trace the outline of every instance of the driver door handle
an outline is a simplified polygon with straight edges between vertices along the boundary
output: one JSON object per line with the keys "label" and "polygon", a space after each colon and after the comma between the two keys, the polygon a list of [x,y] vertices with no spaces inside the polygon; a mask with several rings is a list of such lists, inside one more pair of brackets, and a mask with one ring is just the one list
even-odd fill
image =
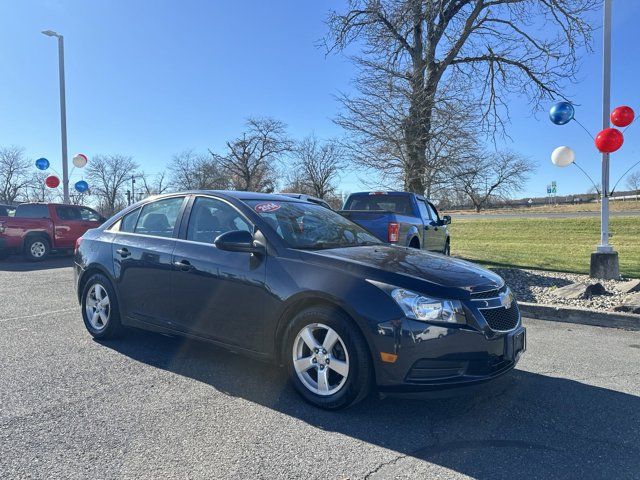
{"label": "driver door handle", "polygon": [[184,259],[179,261],[174,261],[173,264],[175,267],[182,271],[191,271],[195,269],[191,263],[187,260]]}

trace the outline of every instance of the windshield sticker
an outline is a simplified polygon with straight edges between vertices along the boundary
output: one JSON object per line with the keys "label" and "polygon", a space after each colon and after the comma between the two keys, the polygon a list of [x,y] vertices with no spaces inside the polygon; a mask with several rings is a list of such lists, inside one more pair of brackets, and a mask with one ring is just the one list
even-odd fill
{"label": "windshield sticker", "polygon": [[273,202],[266,202],[264,203],[260,203],[254,206],[255,210],[255,211],[259,213],[264,213],[273,212],[281,208],[281,205]]}

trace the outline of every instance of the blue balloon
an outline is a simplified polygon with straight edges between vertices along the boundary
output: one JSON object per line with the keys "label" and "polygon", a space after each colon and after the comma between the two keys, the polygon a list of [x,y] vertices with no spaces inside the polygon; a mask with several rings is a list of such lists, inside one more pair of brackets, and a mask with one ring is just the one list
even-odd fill
{"label": "blue balloon", "polygon": [[572,104],[568,102],[563,101],[555,104],[550,108],[549,115],[550,119],[554,124],[559,125],[564,125],[570,122],[574,117],[575,110]]}
{"label": "blue balloon", "polygon": [[43,171],[48,169],[50,165],[50,162],[45,158],[39,158],[39,159],[35,161],[35,165],[39,170],[43,170]]}
{"label": "blue balloon", "polygon": [[89,188],[89,186],[87,182],[83,180],[76,182],[74,186],[76,187],[75,188],[78,192],[82,193],[86,192]]}

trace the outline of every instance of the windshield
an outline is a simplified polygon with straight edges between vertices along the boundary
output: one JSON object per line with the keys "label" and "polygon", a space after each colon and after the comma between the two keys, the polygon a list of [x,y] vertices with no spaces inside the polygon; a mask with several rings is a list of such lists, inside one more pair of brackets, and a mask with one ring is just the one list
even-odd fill
{"label": "windshield", "polygon": [[245,202],[268,223],[286,243],[290,248],[307,249],[324,249],[379,244],[383,243],[358,225],[348,220],[337,213],[322,206],[310,203],[292,202],[275,200],[271,201],[250,200]]}

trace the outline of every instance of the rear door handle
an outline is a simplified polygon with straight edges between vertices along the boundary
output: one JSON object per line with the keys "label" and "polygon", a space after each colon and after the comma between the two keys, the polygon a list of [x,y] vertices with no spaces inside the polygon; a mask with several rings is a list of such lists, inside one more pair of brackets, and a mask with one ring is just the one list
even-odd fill
{"label": "rear door handle", "polygon": [[192,264],[187,260],[182,260],[178,261],[174,261],[173,264],[175,267],[182,271],[189,271],[194,270],[194,268]]}
{"label": "rear door handle", "polygon": [[127,248],[121,248],[115,251],[123,258],[126,258],[130,256],[131,254]]}

